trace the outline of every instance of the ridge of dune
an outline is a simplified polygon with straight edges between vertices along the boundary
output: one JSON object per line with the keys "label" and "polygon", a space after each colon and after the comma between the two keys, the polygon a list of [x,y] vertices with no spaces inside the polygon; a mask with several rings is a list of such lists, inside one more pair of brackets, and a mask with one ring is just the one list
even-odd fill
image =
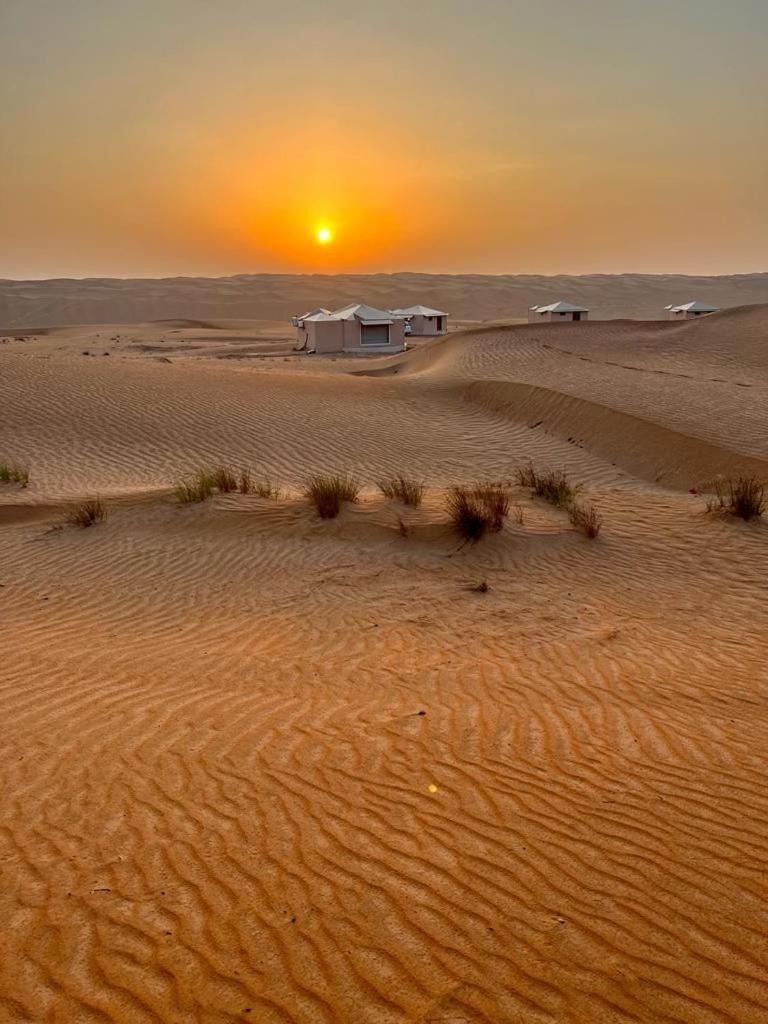
{"label": "ridge of dune", "polygon": [[239,275],[221,278],[105,279],[0,280],[0,324],[11,329],[35,324],[46,325],[142,322],[172,318],[214,320],[230,317],[268,319],[285,319],[304,310],[325,305],[336,308],[362,299],[380,308],[396,308],[421,302],[445,310],[460,319],[487,320],[525,316],[529,306],[562,296],[590,308],[596,318],[619,317],[664,318],[664,306],[700,296],[721,307],[768,301],[768,273],[718,276],[627,274],[605,275],[461,275],[398,273],[394,274]]}

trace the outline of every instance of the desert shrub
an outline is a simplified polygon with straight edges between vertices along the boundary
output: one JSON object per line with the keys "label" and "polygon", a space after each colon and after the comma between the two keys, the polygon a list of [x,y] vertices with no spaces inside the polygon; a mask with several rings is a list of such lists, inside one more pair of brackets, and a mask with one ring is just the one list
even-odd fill
{"label": "desert shrub", "polygon": [[16,483],[23,487],[27,487],[29,480],[29,469],[25,466],[15,463],[10,463],[0,462],[0,482],[12,483]]}
{"label": "desert shrub", "polygon": [[502,529],[504,520],[509,513],[510,507],[509,491],[501,484],[493,483],[476,484],[471,492],[489,514],[489,528],[491,532],[498,532]]}
{"label": "desert shrub", "polygon": [[583,533],[589,538],[593,539],[597,537],[600,531],[602,524],[602,517],[598,512],[594,505],[587,503],[581,504],[577,502],[573,502],[568,508],[569,519],[572,525]]}
{"label": "desert shrub", "polygon": [[466,542],[476,543],[480,541],[489,529],[492,516],[485,505],[473,492],[471,488],[457,486],[450,490],[446,498],[446,506],[456,534]]}
{"label": "desert shrub", "polygon": [[736,479],[717,480],[714,485],[715,495],[707,501],[707,511],[731,515],[748,521],[762,516],[768,505],[766,494],[767,484],[754,476],[746,477],[742,476]]}
{"label": "desert shrub", "polygon": [[407,506],[419,507],[423,501],[424,483],[401,475],[397,475],[386,480],[380,481],[378,485],[385,497],[398,500]]}
{"label": "desert shrub", "polygon": [[308,499],[315,507],[320,518],[334,518],[338,515],[343,502],[354,502],[358,501],[359,483],[349,475],[337,474],[317,474],[310,478],[306,486],[306,495]]}
{"label": "desert shrub", "polygon": [[181,504],[189,504],[202,502],[211,497],[215,488],[212,476],[205,471],[199,471],[195,476],[179,481],[175,484],[174,491],[177,501]]}
{"label": "desert shrub", "polygon": [[486,580],[482,580],[472,584],[468,585],[466,589],[472,592],[479,593],[486,593],[490,591],[490,587]]}
{"label": "desert shrub", "polygon": [[477,543],[487,533],[499,532],[503,526],[504,519],[508,515],[510,506],[509,493],[502,484],[476,484],[472,486],[458,486],[451,488],[446,498],[446,507],[454,527],[455,532],[467,542]]}
{"label": "desert shrub", "polygon": [[238,489],[241,494],[249,494],[253,492],[253,482],[250,471],[246,469],[242,469],[240,472],[238,482]]}
{"label": "desert shrub", "polygon": [[221,493],[228,493],[238,490],[238,480],[232,470],[225,466],[218,466],[204,474],[210,477],[214,487]]}
{"label": "desert shrub", "polygon": [[520,485],[531,489],[535,495],[541,497],[558,508],[566,508],[574,502],[581,486],[569,483],[565,470],[549,470],[542,472],[537,471],[533,464],[528,465],[517,469],[517,478]]}
{"label": "desert shrub", "polygon": [[271,482],[268,477],[254,483],[252,491],[256,496],[263,498],[278,499],[281,495],[281,491],[279,487]]}
{"label": "desert shrub", "polygon": [[66,523],[82,528],[87,528],[99,522],[103,522],[107,517],[106,508],[98,498],[92,498],[71,506],[66,511]]}

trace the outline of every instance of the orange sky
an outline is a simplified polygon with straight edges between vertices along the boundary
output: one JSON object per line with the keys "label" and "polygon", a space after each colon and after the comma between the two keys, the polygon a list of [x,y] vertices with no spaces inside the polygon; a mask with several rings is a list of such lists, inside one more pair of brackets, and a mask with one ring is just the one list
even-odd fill
{"label": "orange sky", "polygon": [[[0,277],[209,275],[256,272],[422,271],[503,273],[658,272],[723,273],[765,270],[768,181],[768,5],[762,0],[583,0],[538,0],[396,0],[369,6],[359,0],[268,0],[131,0],[0,0]],[[315,244],[319,225],[333,228],[332,244]]]}

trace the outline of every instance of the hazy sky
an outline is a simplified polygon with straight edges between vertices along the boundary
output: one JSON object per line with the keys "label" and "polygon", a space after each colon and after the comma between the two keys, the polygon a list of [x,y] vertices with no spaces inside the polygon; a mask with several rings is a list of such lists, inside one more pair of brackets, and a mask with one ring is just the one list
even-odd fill
{"label": "hazy sky", "polygon": [[[768,0],[344,0],[0,0],[0,277],[213,275],[267,271],[417,271],[511,273],[667,272],[722,273],[768,270]],[[322,226],[333,232],[331,244],[318,246],[314,234]]]}

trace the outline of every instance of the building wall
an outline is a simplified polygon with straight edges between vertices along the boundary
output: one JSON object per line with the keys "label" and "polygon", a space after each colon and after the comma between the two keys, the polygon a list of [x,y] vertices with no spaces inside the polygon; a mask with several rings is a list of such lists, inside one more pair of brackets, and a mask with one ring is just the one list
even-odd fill
{"label": "building wall", "polygon": [[711,312],[700,312],[684,310],[677,311],[669,310],[668,313],[668,319],[673,320],[678,320],[699,319],[703,317],[711,315]]}
{"label": "building wall", "polygon": [[[411,318],[412,334],[415,336],[433,336],[447,333],[447,316],[439,317],[426,317],[422,315],[415,315]],[[440,321],[442,321],[442,331],[438,326]]]}
{"label": "building wall", "polygon": [[396,321],[390,325],[389,333],[390,343],[386,346],[361,346],[361,325],[357,319],[334,321],[305,321],[304,329],[297,327],[297,341],[296,348],[320,354],[347,352],[376,352],[401,351],[404,345],[403,321]]}

